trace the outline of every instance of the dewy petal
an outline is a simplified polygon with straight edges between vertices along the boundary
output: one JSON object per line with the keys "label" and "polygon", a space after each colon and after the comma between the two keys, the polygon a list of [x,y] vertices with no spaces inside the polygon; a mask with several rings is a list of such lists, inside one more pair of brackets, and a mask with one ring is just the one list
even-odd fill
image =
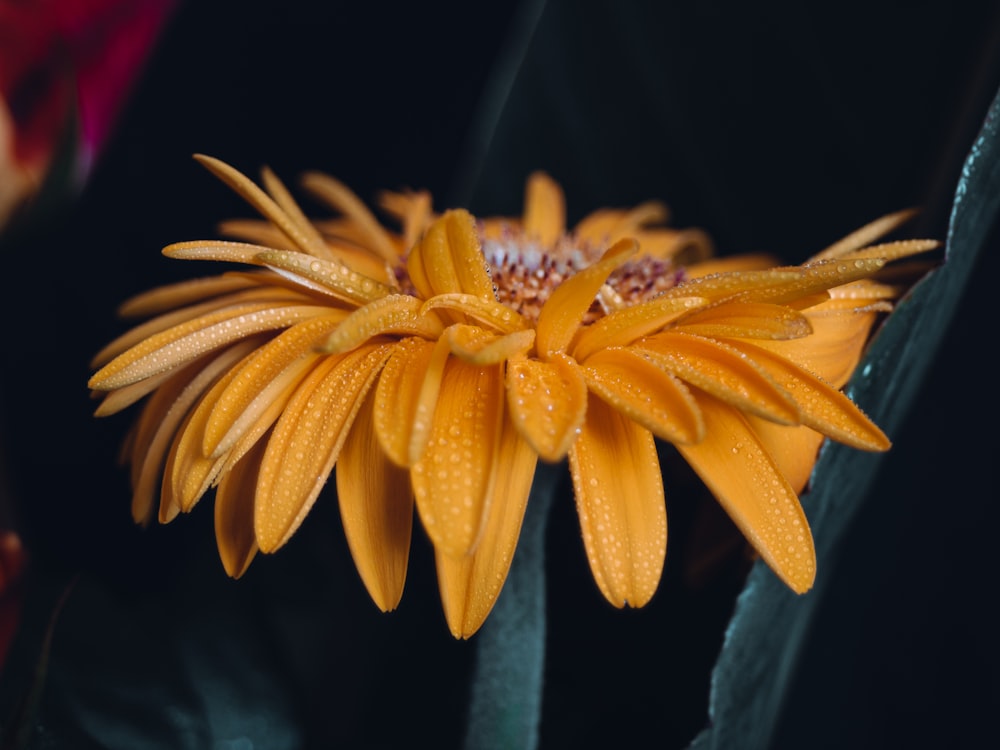
{"label": "dewy petal", "polygon": [[266,190],[284,212],[288,218],[302,234],[307,239],[310,250],[320,257],[332,257],[323,238],[315,226],[305,215],[283,183],[271,169],[265,166],[261,171],[261,178]]}
{"label": "dewy petal", "polygon": [[655,365],[739,409],[783,424],[797,424],[799,420],[798,408],[793,398],[764,371],[740,351],[713,340],[671,331],[658,334],[643,340],[632,350],[646,357]]}
{"label": "dewy petal", "polygon": [[305,234],[292,218],[267,194],[239,171],[219,160],[205,155],[196,154],[194,158],[246,200],[266,218],[273,223],[298,247],[305,252],[318,257],[328,257],[328,251],[323,243],[310,234]]}
{"label": "dewy petal", "polygon": [[914,209],[906,209],[879,218],[861,227],[822,251],[811,258],[812,261],[834,259],[852,251],[865,246],[877,239],[889,233],[914,217],[918,212]]}
{"label": "dewy petal", "polygon": [[817,294],[825,295],[828,289],[862,279],[870,276],[885,266],[886,260],[880,257],[870,258],[859,258],[853,259],[844,259],[819,262],[797,268],[798,278],[787,282],[779,283],[769,288],[759,288],[748,290],[737,295],[739,300],[745,302],[767,302],[777,304],[789,304],[804,298],[810,300]]}
{"label": "dewy petal", "polygon": [[352,304],[363,304],[371,302],[395,291],[378,281],[355,270],[339,260],[329,260],[313,257],[299,252],[283,250],[268,249],[260,252],[254,258],[255,263],[267,267],[298,285]]}
{"label": "dewy petal", "polygon": [[627,349],[609,349],[596,354],[584,363],[583,372],[588,388],[622,415],[646,428],[656,436],[673,443],[699,442],[704,436],[704,425],[696,402],[688,389],[676,378],[653,364],[647,359]]}
{"label": "dewy petal", "polygon": [[413,514],[413,500],[408,471],[392,463],[381,448],[375,433],[373,421],[375,398],[369,393],[342,448],[336,471],[336,480],[341,518],[351,554],[365,587],[380,610],[386,612],[397,608],[403,592],[410,548]]}
{"label": "dewy petal", "polygon": [[282,546],[298,528],[320,493],[336,461],[347,434],[370,386],[390,353],[391,344],[367,345],[339,357],[329,357],[312,372],[296,391],[275,426],[261,464],[254,509],[256,535],[261,551],[273,552]]}
{"label": "dewy petal", "polygon": [[776,382],[792,394],[799,407],[802,424],[843,443],[862,450],[875,451],[889,450],[890,442],[883,432],[865,416],[857,406],[845,395],[816,376],[791,362],[765,349],[743,342],[734,342],[733,346],[746,353],[754,362],[767,371]]}
{"label": "dewy petal", "polygon": [[522,357],[511,359],[507,365],[506,382],[508,406],[512,422],[542,459],[549,462],[559,461],[565,456],[582,427],[586,415],[587,399],[587,387],[579,365],[567,355],[555,352],[547,362]]}
{"label": "dewy petal", "polygon": [[565,206],[564,197],[561,187],[547,175],[541,172],[535,172],[529,178],[526,188],[523,216],[523,227],[526,234],[543,246],[548,247],[553,245],[565,231]]}
{"label": "dewy petal", "polygon": [[496,473],[505,469],[496,463],[503,412],[503,366],[477,367],[450,357],[445,367],[441,385],[442,397],[438,399],[425,451],[411,469],[411,478],[418,512],[436,551],[449,556],[462,556],[473,552],[480,538],[492,494]]}
{"label": "dewy petal", "polygon": [[228,450],[231,446],[235,436],[224,442],[224,438],[252,404],[260,397],[289,365],[304,355],[310,354],[317,343],[338,326],[346,313],[317,317],[292,326],[258,349],[240,369],[232,383],[220,396],[214,407],[205,429],[203,451],[206,456],[217,455],[220,450]]}
{"label": "dewy petal", "polygon": [[254,494],[260,465],[266,446],[266,440],[260,440],[251,449],[221,480],[217,489],[214,510],[215,529],[218,551],[225,570],[231,577],[238,578],[243,575],[258,550],[254,526]]}
{"label": "dewy petal", "polygon": [[[410,450],[412,426],[415,418],[425,374],[430,366],[436,347],[435,343],[416,337],[401,340],[394,348],[382,371],[376,388],[373,420],[374,428],[384,452],[397,466],[408,466],[410,462]],[[446,357],[449,350],[445,347],[441,356]]]}
{"label": "dewy petal", "polygon": [[328,307],[301,305],[274,307],[272,303],[264,302],[221,311],[184,323],[150,337],[113,360],[91,377],[88,386],[98,390],[107,390],[118,388],[184,364],[203,354],[254,334],[287,327],[309,318],[331,313]]}
{"label": "dewy petal", "polygon": [[740,337],[784,340],[800,338],[813,332],[808,318],[804,314],[785,306],[761,303],[724,302],[692,313],[677,322],[677,326],[685,332],[710,337]]}
{"label": "dewy petal", "polygon": [[807,485],[816,462],[821,444],[826,439],[824,435],[806,426],[791,426],[781,425],[749,415],[744,415],[765,450],[772,458],[782,474],[796,493],[801,493]]}
{"label": "dewy petal", "polygon": [[505,582],[515,551],[537,462],[537,454],[508,420],[504,420],[496,462],[498,468],[492,498],[489,503],[482,537],[471,556],[453,557],[439,552],[435,555],[441,598],[449,629],[456,638],[468,638],[478,630],[491,610]]}
{"label": "dewy petal", "polygon": [[398,253],[389,235],[362,201],[345,185],[331,176],[316,172],[309,172],[304,175],[301,181],[303,187],[314,195],[332,206],[351,219],[353,223],[362,233],[367,244],[388,263],[395,264],[400,260]]}
{"label": "dewy petal", "polygon": [[654,333],[693,309],[708,303],[704,297],[660,297],[650,301],[631,305],[615,311],[599,319],[581,330],[572,348],[573,356],[582,363],[591,355],[604,348],[626,345],[641,337]]}
{"label": "dewy petal", "polygon": [[697,276],[682,282],[664,292],[663,297],[687,297],[696,296],[714,300],[724,299],[756,289],[771,289],[777,285],[796,281],[801,278],[802,273],[799,269],[786,267],[754,270],[736,270]]}
{"label": "dewy petal", "polygon": [[596,583],[606,598],[616,607],[645,605],[654,594],[661,576],[666,550],[667,524],[663,486],[654,439],[651,433],[622,415],[596,397],[590,397],[586,422],[569,455],[577,507],[587,555]]}
{"label": "dewy petal", "polygon": [[466,210],[456,209],[447,212],[429,227],[421,240],[410,254],[407,263],[410,279],[421,296],[426,300],[436,294],[463,293],[491,300],[495,299],[492,283],[481,248],[473,217]]}
{"label": "dewy petal", "polygon": [[380,298],[356,310],[346,317],[337,328],[319,348],[328,353],[345,352],[376,336],[390,334],[409,336],[418,336],[430,339],[437,338],[444,329],[436,315],[421,315],[421,300],[406,294],[395,294]]}
{"label": "dewy petal", "polygon": [[536,331],[536,348],[541,358],[546,359],[556,352],[565,352],[581,324],[584,317],[609,275],[626,262],[638,252],[638,245],[634,240],[626,239],[620,241],[607,250],[600,260],[575,274],[554,289],[540,311]]}
{"label": "dewy petal", "polygon": [[435,310],[445,310],[460,313],[472,320],[492,330],[502,333],[510,333],[527,329],[530,325],[524,317],[511,308],[496,301],[467,294],[451,293],[434,296],[425,302],[419,311],[423,315]]}
{"label": "dewy petal", "polygon": [[803,593],[812,587],[816,569],[815,551],[808,523],[796,494],[739,411],[710,397],[700,397],[699,402],[706,425],[706,439],[694,445],[678,445],[677,449],[709,488],[741,531],[776,574],[797,593]]}
{"label": "dewy petal", "polygon": [[488,365],[499,364],[514,356],[525,354],[534,344],[535,334],[534,330],[519,331],[504,335],[496,335],[477,326],[454,324],[446,329],[445,334],[453,354],[469,364],[480,365]]}

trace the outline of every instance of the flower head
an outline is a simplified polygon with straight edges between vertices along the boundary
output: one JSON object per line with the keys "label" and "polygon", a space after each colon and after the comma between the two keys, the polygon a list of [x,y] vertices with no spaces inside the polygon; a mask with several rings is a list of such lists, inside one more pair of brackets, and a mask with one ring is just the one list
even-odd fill
{"label": "flower head", "polygon": [[710,241],[701,231],[667,229],[662,204],[596,212],[567,232],[561,188],[543,174],[530,177],[522,218],[477,220],[462,209],[434,215],[427,194],[386,193],[381,206],[400,221],[401,231],[391,233],[341,184],[324,175],[308,175],[304,185],[342,214],[329,222],[309,222],[273,173],[264,171],[265,192],[221,161],[200,157],[205,165],[250,201],[268,222],[230,222],[225,229],[253,242],[198,241],[165,248],[169,257],[241,263],[252,268],[156,290],[126,304],[126,314],[154,316],[98,354],[90,388],[107,393],[97,413],[109,414],[149,396],[130,442],[134,517],[143,523],[154,514],[168,522],[216,486],[215,519],[220,555],[229,574],[241,576],[257,551],[275,552],[296,532],[333,471],[346,536],[359,572],[376,605],[387,611],[399,604],[406,572],[414,506],[434,547],[445,614],[453,634],[466,638],[478,629],[498,596],[515,549],[537,462],[569,460],[583,536],[594,579],[615,606],[644,606],[659,585],[668,525],[655,438],[674,443],[774,571],[797,592],[809,589],[816,569],[812,539],[798,499],[824,435],[864,450],[885,450],[889,440],[838,390],[854,368],[876,316],[900,290],[870,279],[888,262],[937,246],[929,241],[868,244],[906,219],[898,214],[865,228],[801,266],[781,267],[758,257],[712,262]]}

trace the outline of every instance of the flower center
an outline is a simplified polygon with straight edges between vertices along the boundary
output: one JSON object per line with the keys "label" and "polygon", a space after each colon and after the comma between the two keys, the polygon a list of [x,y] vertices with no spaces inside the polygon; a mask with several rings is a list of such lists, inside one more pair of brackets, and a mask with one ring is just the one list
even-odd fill
{"label": "flower center", "polygon": [[[482,249],[491,274],[498,301],[531,320],[537,321],[540,310],[555,288],[569,277],[599,260],[607,247],[582,240],[570,234],[564,234],[551,246],[542,245],[515,226],[504,225],[498,237],[487,237],[482,240]],[[677,284],[683,277],[683,270],[666,261],[643,255],[628,262],[611,275],[589,311],[587,323],[613,310],[647,300]]]}

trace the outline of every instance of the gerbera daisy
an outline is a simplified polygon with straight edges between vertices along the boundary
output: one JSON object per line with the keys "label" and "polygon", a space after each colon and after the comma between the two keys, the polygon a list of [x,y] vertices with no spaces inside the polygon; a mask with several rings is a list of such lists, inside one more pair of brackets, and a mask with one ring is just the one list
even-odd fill
{"label": "gerbera daisy", "polygon": [[256,244],[210,241],[175,244],[163,250],[170,257],[236,262],[258,267],[151,292],[126,305],[125,313],[158,315],[102,351],[90,388],[109,392],[97,413],[110,414],[150,394],[130,443],[134,517],[143,522],[152,514],[159,485],[159,519],[167,522],[217,484],[215,514],[220,555],[229,574],[241,576],[257,550],[273,553],[295,533],[334,469],[344,530],[361,577],[379,608],[394,609],[403,591],[414,504],[434,547],[446,620],[456,638],[476,632],[498,596],[514,551],[538,458],[553,463],[569,457],[584,540],[598,587],[615,606],[646,604],[658,585],[667,542],[664,492],[653,438],[675,443],[766,561],[797,592],[810,588],[816,564],[811,537],[797,497],[823,435],[870,451],[887,449],[889,440],[836,389],[855,365],[874,318],[896,290],[866,280],[890,261],[937,245],[918,241],[859,248],[902,220],[892,216],[799,267],[761,268],[761,259],[743,259],[738,270],[698,269],[711,250],[704,233],[666,229],[664,206],[651,202],[630,211],[601,210],[566,232],[562,191],[541,173],[529,179],[523,218],[478,221],[460,209],[433,216],[427,194],[386,194],[381,204],[403,224],[399,235],[386,230],[351,192],[329,177],[309,175],[305,185],[343,214],[331,223],[310,223],[275,176],[264,171],[267,194],[227,165],[201,156],[201,161],[250,201],[270,223],[227,225]]}

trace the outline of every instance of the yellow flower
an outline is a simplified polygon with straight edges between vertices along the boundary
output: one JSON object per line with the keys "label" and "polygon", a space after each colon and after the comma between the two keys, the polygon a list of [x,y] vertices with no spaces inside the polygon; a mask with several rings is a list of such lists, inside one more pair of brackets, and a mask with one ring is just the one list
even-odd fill
{"label": "yellow flower", "polygon": [[823,435],[863,449],[884,451],[889,441],[837,389],[854,368],[876,315],[899,290],[869,280],[886,262],[937,246],[916,241],[859,248],[905,219],[901,214],[867,227],[801,267],[769,267],[761,260],[709,262],[710,244],[702,232],[665,229],[666,210],[659,204],[593,213],[567,234],[561,189],[542,173],[531,176],[522,219],[477,220],[460,209],[433,216],[427,194],[385,194],[381,205],[402,223],[402,234],[389,233],[347,189],[329,177],[310,175],[305,185],[343,214],[333,222],[309,222],[277,179],[265,170],[266,193],[221,161],[200,160],[252,203],[270,223],[229,223],[227,231],[268,244],[204,241],[169,246],[167,256],[248,264],[258,268],[156,290],[131,302],[125,313],[154,316],[100,353],[90,388],[109,392],[97,413],[109,414],[150,395],[129,443],[136,520],[149,519],[159,490],[159,520],[169,521],[217,484],[215,518],[220,555],[229,574],[241,576],[257,550],[273,553],[295,533],[336,465],[337,492],[345,531],[358,571],[376,604],[385,611],[398,605],[405,578],[414,505],[433,544],[446,619],[455,637],[468,637],[483,623],[498,595],[512,559],[537,462],[569,459],[584,539],[596,583],[613,605],[643,606],[659,583],[667,541],[664,496],[654,437],[674,443],[768,563],[797,592],[810,588],[815,568],[812,540],[798,500]]}

